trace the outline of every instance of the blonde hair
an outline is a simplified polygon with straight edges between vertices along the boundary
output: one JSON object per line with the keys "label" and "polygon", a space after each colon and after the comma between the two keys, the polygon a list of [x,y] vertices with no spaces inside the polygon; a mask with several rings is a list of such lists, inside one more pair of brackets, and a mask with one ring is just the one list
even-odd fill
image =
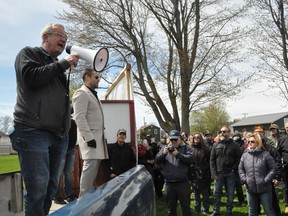
{"label": "blonde hair", "polygon": [[254,138],[256,143],[257,143],[259,148],[261,149],[265,149],[264,144],[263,146],[262,140],[259,134],[257,133],[255,133],[251,135],[250,138],[253,137]]}
{"label": "blonde hair", "polygon": [[63,28],[64,32],[65,31],[65,27],[61,24],[53,23],[49,23],[42,29],[41,33],[42,41],[42,45],[44,42],[44,37],[45,35],[53,33],[53,30],[57,27]]}

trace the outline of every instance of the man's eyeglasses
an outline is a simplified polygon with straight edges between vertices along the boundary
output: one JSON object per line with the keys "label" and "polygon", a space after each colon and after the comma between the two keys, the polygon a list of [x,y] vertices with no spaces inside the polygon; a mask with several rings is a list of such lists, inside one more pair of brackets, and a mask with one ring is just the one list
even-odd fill
{"label": "man's eyeglasses", "polygon": [[65,40],[66,42],[68,40],[67,36],[60,32],[52,32],[48,34],[53,34],[60,38]]}
{"label": "man's eyeglasses", "polygon": [[255,143],[255,141],[253,139],[252,141],[248,141],[248,143]]}
{"label": "man's eyeglasses", "polygon": [[229,132],[229,131],[222,130],[224,131],[220,131],[220,133],[224,133]]}

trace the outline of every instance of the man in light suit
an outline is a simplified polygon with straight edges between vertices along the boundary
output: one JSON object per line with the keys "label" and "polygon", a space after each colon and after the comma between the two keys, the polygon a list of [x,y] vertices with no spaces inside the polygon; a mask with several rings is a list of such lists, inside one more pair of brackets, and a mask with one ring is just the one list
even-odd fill
{"label": "man in light suit", "polygon": [[83,160],[83,165],[82,172],[80,180],[80,192],[79,196],[82,196],[88,192],[93,188],[93,184],[97,176],[99,166],[102,159],[108,159],[108,153],[106,144],[106,140],[104,134],[104,119],[102,107],[101,103],[97,96],[97,92],[93,89],[97,88],[100,80],[100,77],[98,73],[92,69],[86,69],[82,77],[84,84],[77,90],[75,92],[72,99],[76,124],[77,124],[79,149],[80,149],[80,155]]}

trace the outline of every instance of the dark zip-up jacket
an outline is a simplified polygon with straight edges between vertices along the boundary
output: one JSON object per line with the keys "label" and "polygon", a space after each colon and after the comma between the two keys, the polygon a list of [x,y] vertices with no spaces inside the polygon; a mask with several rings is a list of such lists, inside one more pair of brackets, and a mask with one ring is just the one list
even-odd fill
{"label": "dark zip-up jacket", "polygon": [[210,158],[210,162],[211,176],[217,176],[220,174],[227,174],[233,171],[238,173],[238,167],[241,155],[241,150],[239,146],[240,145],[236,143],[231,139],[227,140],[225,140],[214,143],[211,152]]}
{"label": "dark zip-up jacket", "polygon": [[65,74],[64,73],[70,66],[69,62],[65,60],[60,61],[60,62],[48,55],[48,53],[42,48],[37,47],[33,48],[29,47],[24,47],[18,54],[15,61],[15,66],[17,86],[17,100],[14,113],[14,124],[23,124],[35,128],[53,132],[55,135],[60,136],[66,135],[70,127],[70,110],[69,97],[68,93],[69,89]]}
{"label": "dark zip-up jacket", "polygon": [[194,156],[190,149],[184,144],[180,144],[178,148],[177,149],[178,153],[175,158],[172,154],[168,153],[167,155],[163,154],[163,149],[166,147],[162,147],[162,148],[156,156],[155,158],[155,162],[163,165],[162,173],[164,177],[166,182],[174,182],[185,181],[189,181],[188,174],[188,166],[193,163],[194,159]]}

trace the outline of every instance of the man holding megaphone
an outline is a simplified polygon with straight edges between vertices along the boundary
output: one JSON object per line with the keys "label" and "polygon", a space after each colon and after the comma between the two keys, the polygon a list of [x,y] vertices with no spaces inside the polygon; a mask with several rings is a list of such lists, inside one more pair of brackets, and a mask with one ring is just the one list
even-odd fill
{"label": "man holding megaphone", "polygon": [[79,59],[79,55],[72,54],[59,61],[57,58],[63,51],[66,45],[67,38],[67,34],[63,25],[59,24],[48,24],[42,31],[42,43],[41,47],[24,47],[18,54],[15,61],[15,66],[17,85],[17,100],[14,113],[14,131],[10,136],[12,144],[14,150],[18,151],[18,155],[26,192],[24,196],[25,200],[25,216],[35,215],[40,216],[48,215],[51,205],[53,196],[55,195],[62,170],[60,164],[64,162],[68,143],[67,134],[70,124],[69,86],[64,72],[69,68],[76,65]]}

